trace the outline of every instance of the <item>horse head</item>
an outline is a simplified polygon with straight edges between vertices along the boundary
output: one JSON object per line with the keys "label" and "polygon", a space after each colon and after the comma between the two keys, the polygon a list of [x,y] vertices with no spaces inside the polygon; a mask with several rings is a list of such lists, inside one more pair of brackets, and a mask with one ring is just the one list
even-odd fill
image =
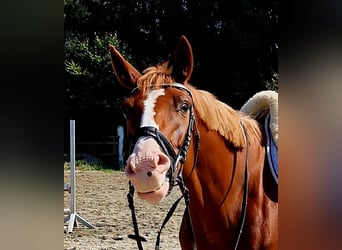
{"label": "horse head", "polygon": [[184,163],[190,143],[190,139],[194,122],[193,99],[188,84],[193,68],[193,57],[191,45],[183,35],[179,41],[171,60],[145,70],[141,73],[124,58],[114,47],[110,45],[110,56],[115,75],[122,86],[131,90],[131,94],[124,100],[123,107],[127,121],[127,128],[128,136],[136,140],[134,149],[127,159],[125,174],[137,191],[138,197],[152,204],[158,204],[171,190],[175,177],[179,170],[179,163]]}

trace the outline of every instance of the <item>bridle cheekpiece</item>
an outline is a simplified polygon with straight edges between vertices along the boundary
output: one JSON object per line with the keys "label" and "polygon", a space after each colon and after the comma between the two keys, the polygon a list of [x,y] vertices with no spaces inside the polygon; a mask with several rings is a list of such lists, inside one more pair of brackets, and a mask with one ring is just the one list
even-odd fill
{"label": "bridle cheekpiece", "polygon": [[[167,173],[167,178],[168,176],[170,184],[169,187],[168,194],[170,193],[177,179],[177,176],[183,172],[181,168],[178,172],[177,169],[179,164],[184,164],[186,160],[187,154],[190,146],[191,136],[194,126],[196,126],[194,111],[194,106],[193,101],[189,111],[190,112],[189,117],[189,122],[185,138],[181,147],[177,154],[171,144],[165,136],[160,132],[158,128],[151,126],[147,126],[141,127],[137,137],[145,136],[149,136],[153,138],[158,144],[161,148],[164,153],[171,159],[171,165]],[[162,84],[161,87],[164,88],[169,88],[173,87],[181,90],[186,92],[192,99],[191,91],[182,84],[178,83],[171,84]],[[197,130],[196,132],[197,138],[198,136],[197,143],[199,143],[199,138]],[[134,89],[132,92],[136,90]]]}

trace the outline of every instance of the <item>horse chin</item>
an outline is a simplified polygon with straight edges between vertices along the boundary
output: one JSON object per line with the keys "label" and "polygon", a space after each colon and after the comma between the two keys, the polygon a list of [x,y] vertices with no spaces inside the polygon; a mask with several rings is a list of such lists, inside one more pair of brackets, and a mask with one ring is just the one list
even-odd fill
{"label": "horse chin", "polygon": [[137,189],[137,194],[140,199],[144,200],[150,204],[152,205],[156,205],[161,202],[166,195],[167,195],[169,188],[169,182],[164,182],[160,188],[154,191],[148,192],[139,192]]}

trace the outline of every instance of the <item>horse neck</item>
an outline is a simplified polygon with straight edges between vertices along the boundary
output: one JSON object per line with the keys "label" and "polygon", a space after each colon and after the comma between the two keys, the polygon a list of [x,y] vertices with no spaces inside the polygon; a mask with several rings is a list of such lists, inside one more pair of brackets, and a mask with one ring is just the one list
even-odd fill
{"label": "horse neck", "polygon": [[[195,152],[194,147],[194,138],[192,138],[192,144],[191,149],[188,155],[189,159],[184,166],[184,174],[185,184],[189,190],[190,194],[190,205],[193,205],[200,216],[208,209],[207,205],[211,203],[213,207],[227,206],[226,210],[238,210],[241,208],[242,196],[242,189],[245,180],[244,176],[244,172],[247,165],[247,158],[249,162],[253,161],[252,157],[254,153],[247,156],[247,148],[240,149],[236,149],[217,132],[208,130],[204,124],[199,123],[198,128],[200,135],[200,145],[198,153],[197,163],[194,167]],[[252,133],[247,131],[247,137],[249,141],[249,152],[259,152],[259,155],[263,155],[264,149],[261,142],[261,134]],[[254,167],[250,164],[249,172],[253,172],[253,169],[259,167],[263,164],[264,158],[260,157]],[[230,218],[233,224],[237,218]]]}
{"label": "horse neck", "polygon": [[[203,246],[205,250],[215,245],[219,249],[224,249],[228,246],[236,245],[236,237],[241,228],[241,217],[246,219],[243,225],[243,236],[239,243],[239,248],[244,249],[262,248],[267,245],[266,239],[270,239],[270,232],[274,238],[277,234],[272,232],[277,229],[276,213],[277,215],[277,202],[272,201],[265,193],[263,183],[266,179],[263,173],[265,157],[264,135],[261,126],[255,120],[245,124],[248,146],[240,150],[235,148],[228,143],[217,132],[208,130],[203,124],[198,124],[201,139],[197,163],[193,169],[194,152],[194,139],[184,169],[185,185],[189,191],[189,211],[197,246]],[[246,192],[244,186],[246,168],[248,172],[248,187]],[[243,195],[247,195],[247,208],[243,204]],[[246,211],[246,217],[243,217],[243,211]],[[255,220],[255,216],[259,216],[260,220]]]}

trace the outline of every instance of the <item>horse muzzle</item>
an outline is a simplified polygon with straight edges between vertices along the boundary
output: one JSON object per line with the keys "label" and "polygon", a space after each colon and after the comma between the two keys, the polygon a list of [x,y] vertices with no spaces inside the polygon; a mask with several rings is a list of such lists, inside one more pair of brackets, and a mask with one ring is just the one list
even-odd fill
{"label": "horse muzzle", "polygon": [[166,174],[171,165],[171,161],[167,155],[161,151],[159,146],[153,138],[146,137],[142,137],[138,139],[132,154],[128,157],[125,172],[126,177],[131,181],[138,194],[138,197],[146,201],[151,204],[157,204],[167,195],[170,184]]}

